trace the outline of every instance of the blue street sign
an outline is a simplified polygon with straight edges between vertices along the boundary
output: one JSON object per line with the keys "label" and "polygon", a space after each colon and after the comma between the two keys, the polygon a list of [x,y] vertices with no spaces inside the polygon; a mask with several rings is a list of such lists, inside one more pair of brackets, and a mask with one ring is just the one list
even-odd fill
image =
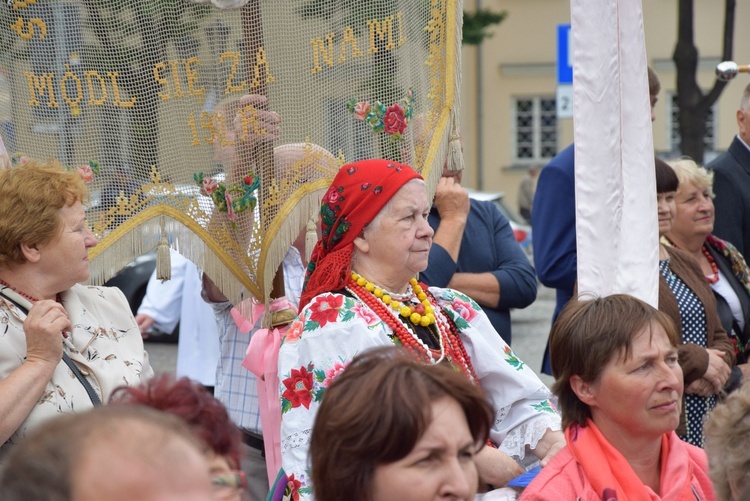
{"label": "blue street sign", "polygon": [[572,49],[570,41],[570,24],[561,24],[557,26],[557,84],[572,84],[573,80],[572,55]]}

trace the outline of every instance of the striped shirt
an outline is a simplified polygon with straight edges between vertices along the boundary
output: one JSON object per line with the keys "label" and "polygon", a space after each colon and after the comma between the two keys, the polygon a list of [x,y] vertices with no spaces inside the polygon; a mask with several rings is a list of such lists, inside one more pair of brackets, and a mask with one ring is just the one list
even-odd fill
{"label": "striped shirt", "polygon": [[[220,356],[216,374],[215,397],[225,405],[232,420],[242,429],[262,435],[256,377],[241,365],[252,335],[260,328],[261,318],[255,319],[255,324],[250,332],[242,333],[237,326],[231,314],[232,304],[227,301],[219,303],[211,303],[215,313],[220,342]],[[298,307],[305,273],[305,269],[298,250],[291,246],[283,260],[286,297],[296,308]]]}

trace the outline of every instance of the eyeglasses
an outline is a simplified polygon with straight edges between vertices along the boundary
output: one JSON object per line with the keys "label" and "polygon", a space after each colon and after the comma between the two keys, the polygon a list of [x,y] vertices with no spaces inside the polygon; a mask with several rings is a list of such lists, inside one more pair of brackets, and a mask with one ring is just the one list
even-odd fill
{"label": "eyeglasses", "polygon": [[237,470],[232,470],[213,474],[211,478],[215,499],[220,500],[229,499],[237,495],[242,490],[246,489],[247,486],[246,479],[244,472]]}

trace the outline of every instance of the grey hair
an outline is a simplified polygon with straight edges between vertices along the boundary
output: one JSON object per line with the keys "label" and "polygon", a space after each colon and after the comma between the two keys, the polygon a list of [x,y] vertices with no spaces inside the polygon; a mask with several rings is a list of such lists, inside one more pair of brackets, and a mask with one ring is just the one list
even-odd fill
{"label": "grey hair", "polygon": [[688,181],[700,189],[707,189],[711,198],[715,197],[713,190],[713,172],[706,169],[698,164],[693,160],[687,157],[668,162],[670,166],[674,169],[679,181],[679,187],[683,187]]}
{"label": "grey hair", "polygon": [[750,84],[748,84],[744,89],[740,104],[740,109],[744,111],[750,111],[748,108],[750,107]]}
{"label": "grey hair", "polygon": [[[709,416],[704,428],[706,442],[705,447],[709,461],[710,473],[716,494],[718,499],[733,499],[732,492],[733,488],[742,495],[750,492],[750,484],[747,479],[750,475],[750,385],[746,383],[729,395],[724,402],[718,404]],[[746,499],[742,497],[734,499]]]}

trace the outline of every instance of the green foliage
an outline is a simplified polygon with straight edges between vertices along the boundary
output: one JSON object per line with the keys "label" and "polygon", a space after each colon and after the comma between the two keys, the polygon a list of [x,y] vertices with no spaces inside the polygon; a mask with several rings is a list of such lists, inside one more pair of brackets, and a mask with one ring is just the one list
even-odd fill
{"label": "green foliage", "polygon": [[503,11],[498,13],[485,9],[481,9],[474,12],[464,12],[463,21],[463,44],[472,45],[480,45],[485,39],[494,36],[489,30],[492,26],[500,24],[507,16],[507,11]]}
{"label": "green foliage", "polygon": [[361,25],[368,19],[379,18],[392,12],[394,8],[394,2],[391,0],[385,2],[381,1],[376,2],[372,1],[358,2],[353,3],[348,0],[301,0],[299,5],[296,10],[302,19],[322,19],[329,21],[336,19],[341,22],[343,26],[352,26],[357,33],[362,27]]}

